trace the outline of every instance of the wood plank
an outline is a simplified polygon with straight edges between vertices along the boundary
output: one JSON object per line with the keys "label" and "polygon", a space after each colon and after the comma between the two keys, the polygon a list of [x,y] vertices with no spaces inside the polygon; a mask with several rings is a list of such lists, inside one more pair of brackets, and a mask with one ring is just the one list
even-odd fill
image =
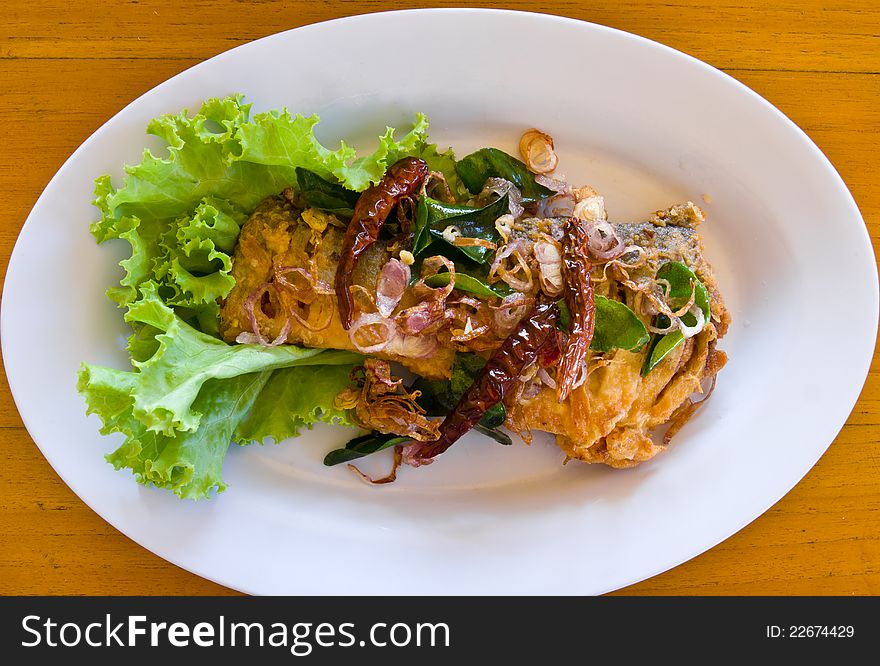
{"label": "wood plank", "polygon": [[[866,0],[716,0],[657,0],[622,3],[616,0],[596,0],[589,3],[561,0],[551,7],[531,0],[510,0],[503,5],[509,9],[547,12],[599,23],[666,43],[719,67],[880,72],[880,53],[875,42],[880,30],[880,6]],[[0,58],[102,58],[110,54],[123,57],[175,59],[194,57],[202,59],[265,35],[332,18],[395,9],[418,8],[424,5],[416,1],[357,0],[335,3],[288,2],[281,0],[242,3],[194,0],[185,3],[151,0],[121,2],[106,0],[72,4],[62,0],[25,1],[15,0],[4,5],[11,30],[0,36]],[[441,0],[432,4],[441,7],[472,6],[468,0],[452,2]],[[549,46],[534,45],[536,57],[553,56]]]}

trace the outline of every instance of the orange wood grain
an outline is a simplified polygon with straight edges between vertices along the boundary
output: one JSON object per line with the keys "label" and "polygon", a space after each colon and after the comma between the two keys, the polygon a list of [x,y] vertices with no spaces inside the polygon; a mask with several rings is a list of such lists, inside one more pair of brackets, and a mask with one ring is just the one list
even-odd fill
{"label": "orange wood grain", "polygon": [[[169,0],[67,2],[63,0],[6,0],[0,12],[0,125],[3,141],[0,158],[0,271],[3,275],[18,232],[36,198],[65,159],[86,137],[128,102],[179,71],[229,48],[274,32],[340,16],[419,6],[412,2],[353,0],[344,2],[193,0],[185,3]],[[563,0],[554,4],[553,13],[593,21],[658,40],[722,68],[770,100],[807,132],[835,164],[859,203],[876,249],[880,239],[880,180],[877,176],[880,141],[880,8],[873,0],[731,0],[622,2],[597,0],[586,3]],[[879,594],[880,588],[880,368],[876,355],[862,396],[837,440],[803,481],[766,514],[719,546],[672,570],[623,590],[618,594]],[[87,508],[55,474],[23,428],[3,375],[0,388],[0,594],[222,594],[232,592],[175,567],[130,541]],[[532,0],[505,2],[507,8],[540,11],[543,5]],[[552,59],[552,45],[530,44],[536,56]],[[437,2],[436,6],[465,6],[473,3]]]}

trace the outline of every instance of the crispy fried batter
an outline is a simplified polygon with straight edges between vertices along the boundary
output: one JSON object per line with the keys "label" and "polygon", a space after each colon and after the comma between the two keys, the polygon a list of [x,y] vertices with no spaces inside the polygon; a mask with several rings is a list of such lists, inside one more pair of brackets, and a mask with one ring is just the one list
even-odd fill
{"label": "crispy fried batter", "polygon": [[[345,229],[333,216],[310,210],[299,210],[281,196],[269,198],[262,202],[243,226],[235,252],[232,273],[237,283],[221,308],[220,332],[226,341],[233,342],[242,332],[251,333],[252,328],[245,310],[245,302],[254,291],[271,280],[279,269],[300,269],[323,286],[310,303],[293,302],[287,290],[270,291],[253,310],[259,326],[266,339],[272,340],[282,331],[286,321],[286,308],[298,307],[308,325],[293,321],[285,342],[318,348],[353,350],[357,349],[342,325],[332,288]],[[429,358],[407,358],[392,354],[376,353],[375,357],[399,362],[417,374],[434,379],[450,377],[454,351],[442,348]],[[355,268],[352,283],[363,288],[363,293],[375,295],[378,275],[390,255],[381,240],[372,246],[363,255]]]}
{"label": "crispy fried batter", "polygon": [[[555,389],[546,386],[533,398],[513,406],[508,415],[508,427],[517,431],[543,430],[557,435],[557,443],[570,458],[622,468],[631,467],[663,451],[670,438],[687,422],[699,405],[690,396],[702,392],[701,383],[714,377],[727,361],[726,354],[715,348],[716,340],[724,335],[729,325],[730,316],[719,293],[713,272],[703,256],[702,238],[693,230],[703,219],[702,212],[689,202],[655,214],[652,222],[641,224],[617,224],[614,228],[627,246],[637,245],[645,250],[644,262],[634,268],[605,270],[601,267],[593,271],[597,292],[612,298],[621,297],[632,307],[634,298],[632,292],[621,287],[621,279],[632,281],[655,276],[660,266],[667,261],[680,261],[691,267],[709,291],[712,319],[700,333],[675,349],[644,378],[641,374],[648,348],[636,353],[619,350],[607,355],[602,363],[591,363],[588,382],[572,394],[566,403],[558,403]],[[670,425],[666,436],[657,442],[653,432],[664,424]]]}

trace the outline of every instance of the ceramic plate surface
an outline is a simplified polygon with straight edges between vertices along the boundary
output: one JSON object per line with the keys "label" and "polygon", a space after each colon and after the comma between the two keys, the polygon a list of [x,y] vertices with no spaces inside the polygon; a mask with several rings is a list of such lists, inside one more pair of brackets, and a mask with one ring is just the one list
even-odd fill
{"label": "ceramic plate surface", "polygon": [[[878,287],[872,246],[857,207],[835,169],[804,133],[761,97],[716,69],[657,43],[596,25],[548,16],[486,10],[429,10],[360,16],[301,28],[241,46],[182,73],[130,104],[83,143],[47,186],[21,232],[10,262],[3,296],[2,345],[10,385],[28,431],[64,481],[101,516],[143,546],[190,571],[248,593],[309,594],[591,594],[611,590],[664,571],[712,547],[757,517],[793,487],[817,461],[846,421],[866,377],[877,331]],[[629,471],[568,463],[548,438],[537,437],[532,446],[499,447],[478,436],[465,439],[427,468],[402,470],[395,485],[369,488],[342,467],[325,468],[321,457],[351,436],[344,427],[320,427],[285,445],[237,449],[228,454],[224,474],[230,490],[210,501],[195,503],[136,485],[127,472],[116,472],[103,459],[121,440],[102,436],[74,386],[80,361],[126,368],[125,324],[103,292],[120,278],[121,244],[97,247],[89,233],[93,179],[106,171],[120,178],[123,163],[137,163],[144,146],[161,147],[143,133],[150,118],[233,92],[243,92],[257,111],[281,107],[323,118],[317,135],[328,146],[342,139],[361,145],[389,125],[405,128],[419,110],[429,115],[432,140],[463,154],[489,144],[514,152],[521,130],[535,125],[554,136],[563,172],[576,184],[589,183],[605,196],[612,221],[643,221],[652,211],[687,199],[706,205],[705,247],[734,320],[721,346],[731,356],[713,397],[660,457]],[[552,67],[521,45],[554,44]]]}

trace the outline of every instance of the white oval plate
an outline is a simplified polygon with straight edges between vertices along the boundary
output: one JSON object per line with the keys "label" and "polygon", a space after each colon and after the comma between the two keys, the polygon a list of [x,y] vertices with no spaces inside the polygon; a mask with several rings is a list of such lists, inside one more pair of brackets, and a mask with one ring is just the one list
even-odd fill
{"label": "white oval plate", "polygon": [[[101,516],[143,546],[187,570],[250,593],[579,594],[610,591],[666,570],[714,546],[769,508],[813,466],[846,421],[867,374],[877,328],[878,290],[872,248],[859,212],[843,182],[817,147],[774,107],[735,80],[686,55],[639,37],[587,23],[541,15],[485,10],[427,10],[361,16],[300,28],[236,48],[182,73],[133,102],[90,137],[58,171],[28,217],[11,259],[3,295],[2,342],[9,383],[28,430],[64,481]],[[230,490],[209,502],[183,502],[163,491],[138,487],[126,472],[116,473],[102,458],[119,440],[99,436],[97,417],[86,418],[74,381],[80,360],[126,368],[123,319],[103,291],[119,278],[120,247],[97,247],[88,232],[93,177],[140,160],[150,118],[233,92],[244,92],[256,111],[288,105],[294,112],[321,114],[320,138],[327,144],[377,135],[386,124],[403,127],[417,110],[429,114],[433,139],[462,153],[486,144],[513,150],[521,130],[534,125],[554,135],[563,170],[574,183],[590,183],[606,196],[612,220],[641,220],[660,207],[710,194],[705,244],[735,321],[722,346],[731,356],[712,399],[662,456],[628,472],[569,463],[549,440],[506,448],[476,438],[462,441],[428,468],[404,469],[397,484],[368,488],[343,468],[323,468],[321,457],[349,436],[341,427],[323,427],[282,446],[233,450],[224,469]],[[527,44],[553,44],[552,63],[532,56]]]}

